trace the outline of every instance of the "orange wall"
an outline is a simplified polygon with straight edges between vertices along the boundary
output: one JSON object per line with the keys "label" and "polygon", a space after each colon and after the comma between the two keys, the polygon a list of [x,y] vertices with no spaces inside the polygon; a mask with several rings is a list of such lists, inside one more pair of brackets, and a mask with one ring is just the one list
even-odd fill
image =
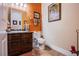
{"label": "orange wall", "polygon": [[[40,25],[42,25],[41,18],[42,20],[41,11],[41,4],[39,3],[29,3],[27,4],[26,13],[23,13],[23,19],[29,20],[31,21],[27,23],[30,23],[30,31],[41,31],[42,30],[42,26]],[[40,22],[36,27],[34,24],[34,11],[41,13],[40,14]],[[26,15],[26,16],[25,17],[25,15]],[[24,24],[24,23],[23,22],[23,24]]]}

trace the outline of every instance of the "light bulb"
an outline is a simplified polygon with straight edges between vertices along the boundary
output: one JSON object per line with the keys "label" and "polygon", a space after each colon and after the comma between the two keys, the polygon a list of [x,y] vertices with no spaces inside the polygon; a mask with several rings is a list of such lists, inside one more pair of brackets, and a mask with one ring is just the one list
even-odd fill
{"label": "light bulb", "polygon": [[19,3],[14,4],[17,6],[19,6]]}
{"label": "light bulb", "polygon": [[20,3],[20,7],[23,7],[23,3]]}

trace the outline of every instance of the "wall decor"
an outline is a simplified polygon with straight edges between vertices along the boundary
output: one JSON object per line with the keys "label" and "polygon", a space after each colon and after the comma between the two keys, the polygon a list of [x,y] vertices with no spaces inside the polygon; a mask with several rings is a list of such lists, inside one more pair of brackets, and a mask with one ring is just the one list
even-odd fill
{"label": "wall decor", "polygon": [[17,25],[17,20],[13,20],[13,25]]}
{"label": "wall decor", "polygon": [[48,22],[57,21],[61,19],[61,3],[53,3],[49,5],[48,8],[48,21],[50,21]]}
{"label": "wall decor", "polygon": [[19,25],[21,25],[21,21],[19,21]]}
{"label": "wall decor", "polygon": [[35,12],[34,10],[34,18],[36,19],[40,19],[40,13],[39,12]]}
{"label": "wall decor", "polygon": [[40,13],[35,11],[34,12],[34,25],[37,25],[40,21]]}

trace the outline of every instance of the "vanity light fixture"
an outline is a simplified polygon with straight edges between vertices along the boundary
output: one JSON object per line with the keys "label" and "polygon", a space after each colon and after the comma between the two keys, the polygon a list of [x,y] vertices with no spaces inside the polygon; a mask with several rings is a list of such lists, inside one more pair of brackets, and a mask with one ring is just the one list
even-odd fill
{"label": "vanity light fixture", "polygon": [[27,4],[25,3],[1,3],[0,5],[2,5],[6,7],[18,9],[25,11],[26,11]]}
{"label": "vanity light fixture", "polygon": [[15,3],[16,7],[17,6],[21,5],[19,3]]}
{"label": "vanity light fixture", "polygon": [[27,4],[24,4],[25,9],[27,6]]}
{"label": "vanity light fixture", "polygon": [[23,7],[25,5],[22,3],[20,3],[20,7]]}

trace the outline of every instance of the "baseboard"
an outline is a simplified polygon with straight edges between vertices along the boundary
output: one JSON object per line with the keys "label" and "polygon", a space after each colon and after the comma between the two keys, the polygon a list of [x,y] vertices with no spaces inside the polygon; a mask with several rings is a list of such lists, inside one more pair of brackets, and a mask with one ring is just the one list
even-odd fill
{"label": "baseboard", "polygon": [[76,54],[72,54],[71,52],[59,47],[53,45],[45,44],[48,46],[52,49],[53,49],[65,55],[66,56],[78,56]]}

